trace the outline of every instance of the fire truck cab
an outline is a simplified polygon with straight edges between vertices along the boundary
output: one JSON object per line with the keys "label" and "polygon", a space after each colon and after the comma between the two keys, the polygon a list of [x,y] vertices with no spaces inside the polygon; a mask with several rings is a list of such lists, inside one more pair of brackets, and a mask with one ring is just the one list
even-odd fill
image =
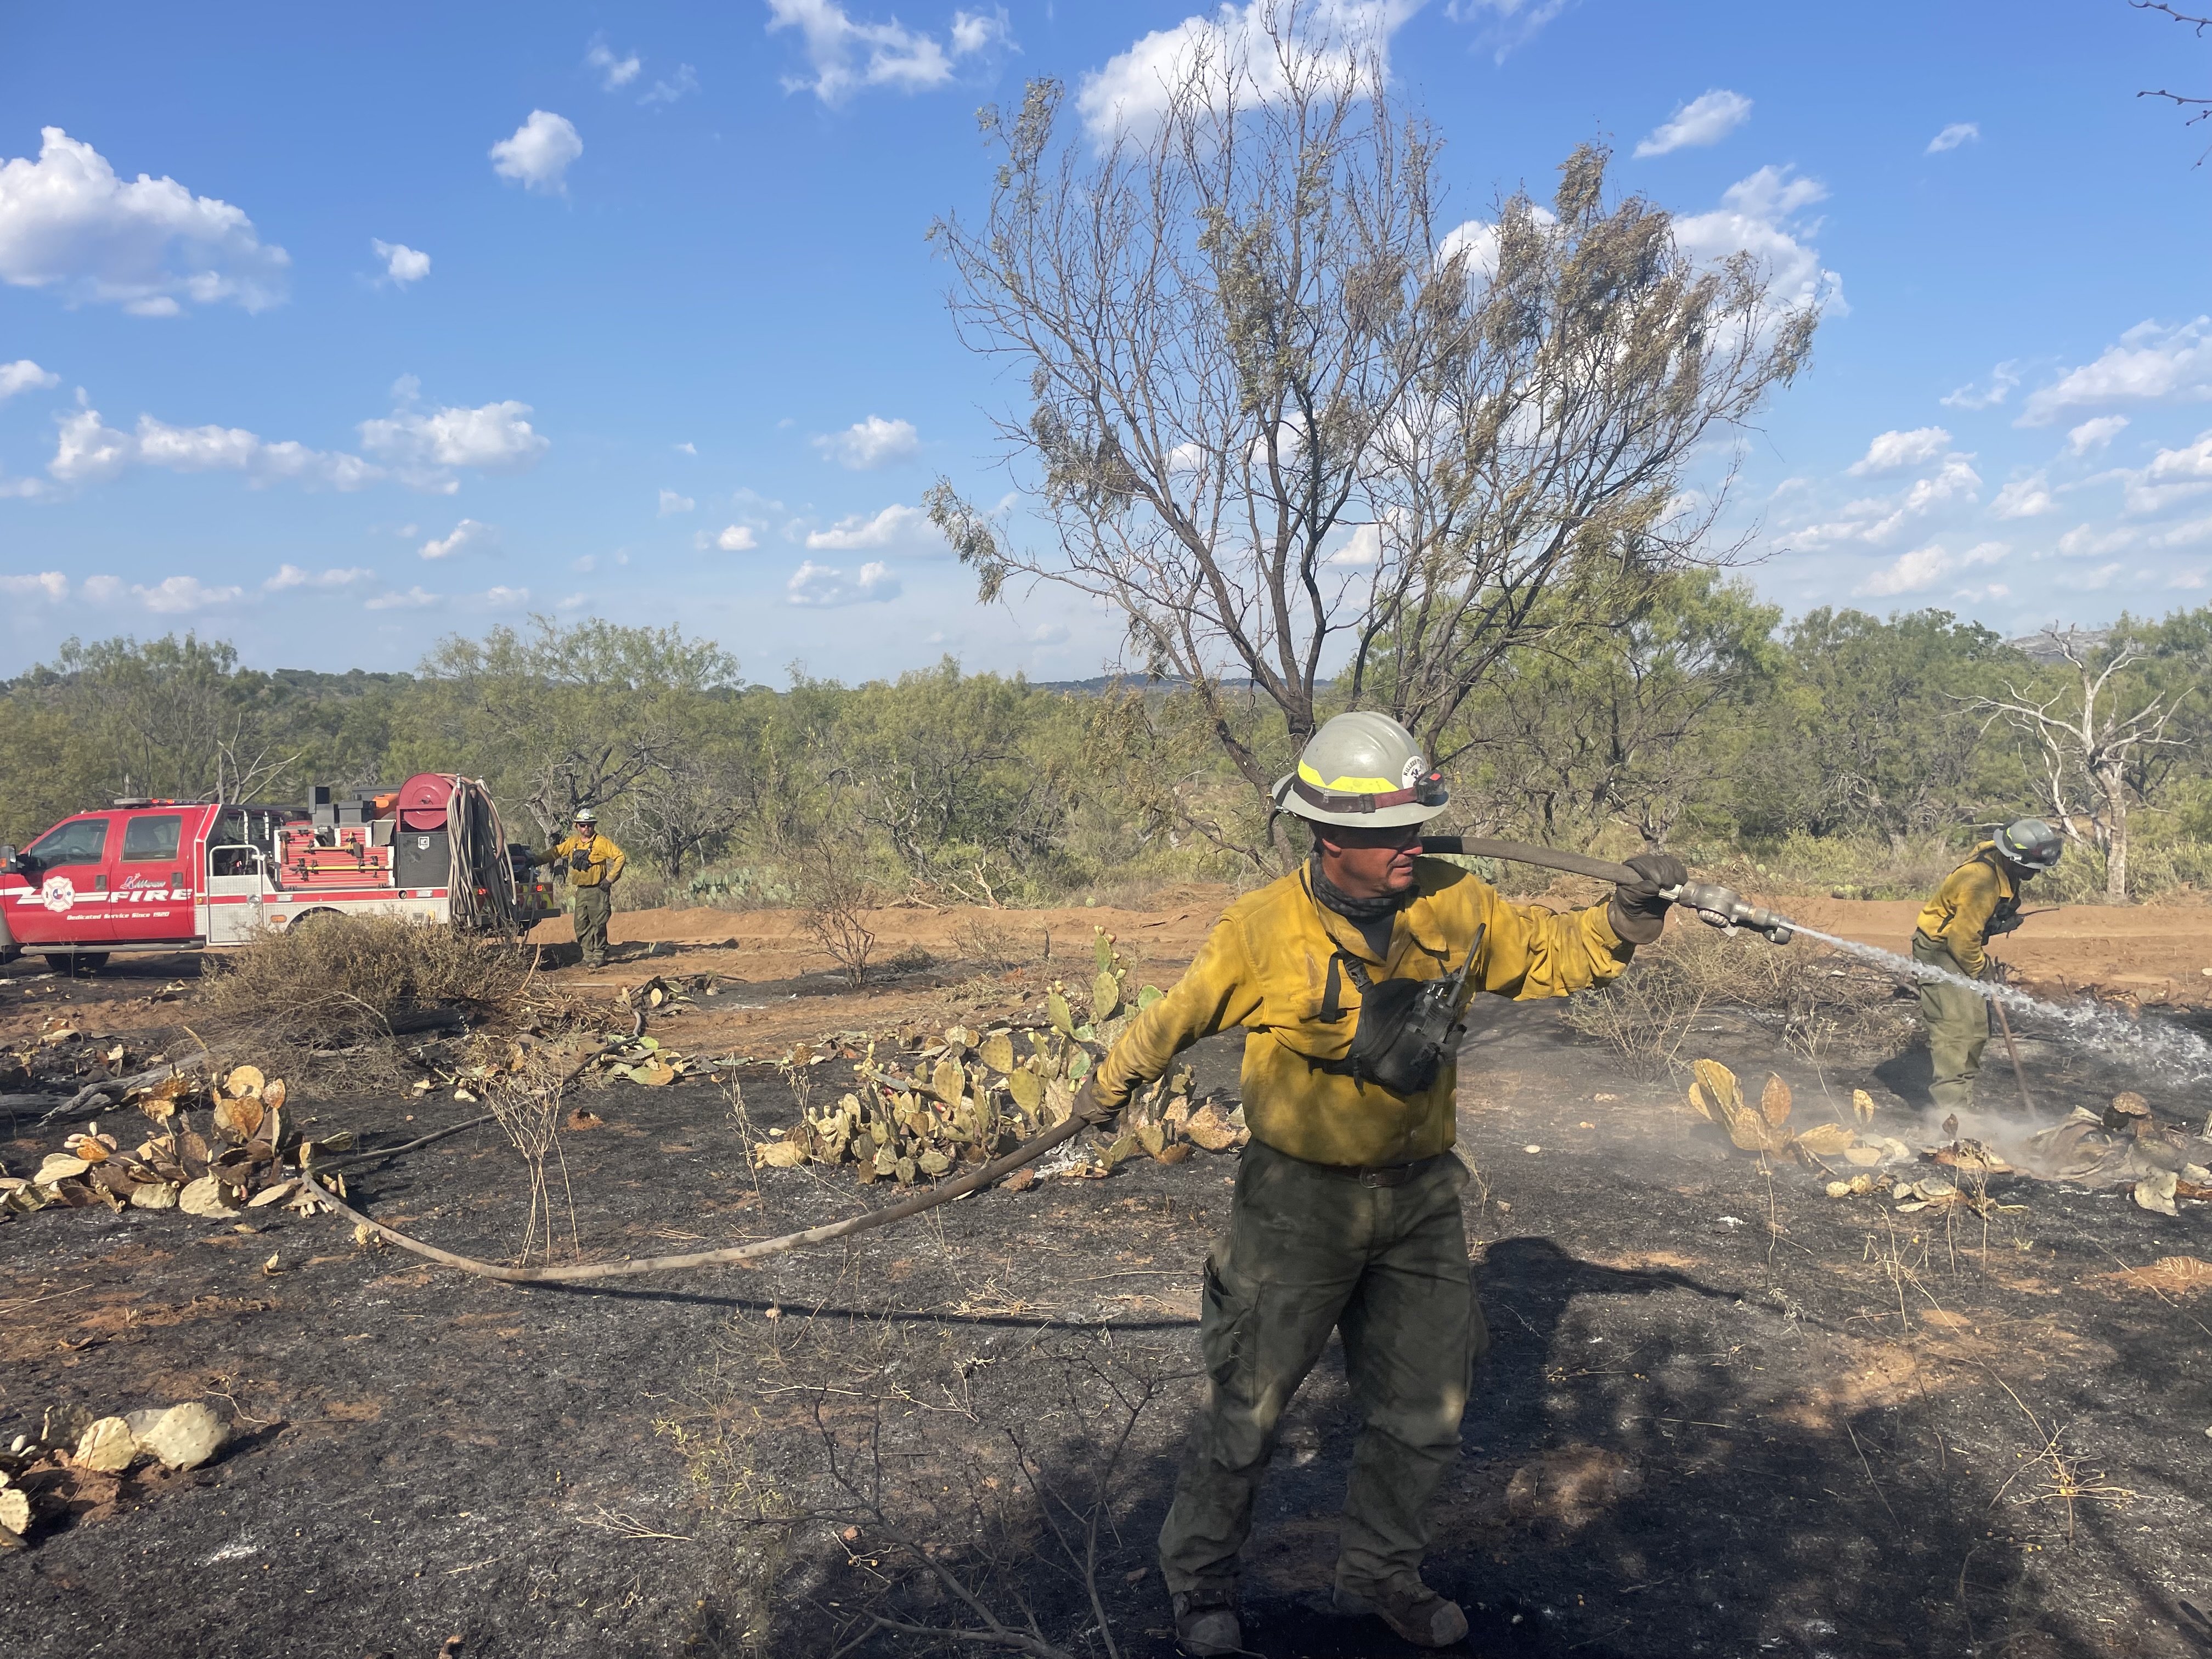
{"label": "fire truck cab", "polygon": [[495,931],[520,931],[555,913],[549,878],[534,869],[527,846],[504,842],[489,796],[479,782],[445,775],[418,775],[397,791],[372,791],[340,803],[322,786],[307,808],[127,799],[61,821],[23,851],[0,846],[0,963],[33,951],[57,965],[98,966],[113,951],[178,951],[242,945],[264,928],[286,928],[309,918],[372,913]]}

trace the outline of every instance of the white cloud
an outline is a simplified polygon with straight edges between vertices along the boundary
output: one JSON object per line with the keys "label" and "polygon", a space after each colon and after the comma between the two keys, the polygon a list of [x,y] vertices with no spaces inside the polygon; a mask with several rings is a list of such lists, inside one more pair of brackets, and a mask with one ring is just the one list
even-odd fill
{"label": "white cloud", "polygon": [[1872,440],[1866,455],[1846,470],[1852,477],[1884,473],[1922,465],[1947,453],[1953,440],[1948,431],[1939,427],[1927,427],[1911,430],[1890,430]]}
{"label": "white cloud", "polygon": [[2006,362],[1996,365],[1987,389],[1979,389],[1972,383],[1960,387],[1939,400],[1943,406],[1979,410],[2002,404],[2011,392],[2021,383],[2015,362]]}
{"label": "white cloud", "polygon": [[497,175],[521,184],[528,190],[547,193],[565,192],[564,172],[583,152],[583,144],[574,125],[565,117],[535,108],[511,137],[495,143],[489,152]]}
{"label": "white cloud", "polygon": [[1815,179],[1791,177],[1791,169],[1769,165],[1728,188],[1721,210],[1677,220],[1674,228],[1678,246],[1702,264],[1714,264],[1739,251],[1750,253],[1768,272],[1774,300],[1781,306],[1796,308],[1816,304],[1832,313],[1845,313],[1839,276],[1822,267],[1819,251],[1806,240],[1817,234],[1820,222],[1797,219],[1802,210],[1827,198],[1826,187]]}
{"label": "white cloud", "polygon": [[2147,544],[2153,547],[2170,547],[2191,545],[2212,538],[2212,517],[2205,517],[2181,523],[2148,538]]}
{"label": "white cloud", "polygon": [[619,57],[607,46],[604,35],[595,35],[588,46],[583,61],[586,67],[600,73],[603,89],[611,91],[622,88],[636,78],[642,68],[641,58],[634,52],[626,57]]}
{"label": "white cloud", "polygon": [[420,556],[425,560],[438,561],[485,550],[496,544],[500,532],[494,527],[465,516],[446,537],[426,541],[419,550]]}
{"label": "white cloud", "polygon": [[671,104],[699,89],[699,81],[692,64],[682,64],[672,76],[657,81],[639,101],[646,106]]}
{"label": "white cloud", "polygon": [[179,472],[233,471],[244,472],[255,484],[289,479],[350,491],[384,476],[380,469],[356,456],[341,452],[318,452],[290,441],[268,444],[249,430],[209,426],[178,428],[143,414],[132,434],[106,428],[98,411],[84,406],[60,420],[56,453],[46,470],[57,482],[71,484],[111,480],[133,465],[155,466]]}
{"label": "white cloud", "polygon": [[1381,552],[1380,526],[1373,522],[1356,526],[1343,546],[1329,556],[1327,562],[1332,565],[1357,568],[1371,567],[1379,563]]}
{"label": "white cloud", "polygon": [[68,137],[59,127],[46,127],[38,161],[15,157],[0,164],[0,280],[16,287],[57,288],[70,303],[114,302],[137,316],[176,316],[185,301],[204,305],[228,300],[253,313],[283,301],[289,255],[280,247],[263,244],[244,211],[216,198],[197,196],[168,177],[125,182],[90,145]]}
{"label": "white cloud", "polygon": [[2189,323],[2168,328],[2148,320],[2128,331],[2092,363],[2066,372],[2056,382],[2031,394],[2017,424],[2025,427],[2047,425],[2068,410],[2118,402],[2193,402],[2212,398],[2212,317],[2201,316]]}
{"label": "white cloud", "polygon": [[2124,567],[2123,563],[2116,562],[2106,564],[2090,571],[2063,575],[2057,579],[2057,586],[2069,590],[2084,592],[2098,592],[2107,588]]}
{"label": "white cloud", "polygon": [[68,596],[68,580],[62,573],[51,571],[33,574],[0,575],[0,592],[21,597],[42,596],[52,602],[59,603]]}
{"label": "white cloud", "polygon": [[2006,544],[1986,541],[1955,556],[1935,543],[1902,555],[1891,564],[1871,574],[1856,591],[1861,596],[1889,597],[1924,592],[1969,568],[2001,561],[2010,551]]}
{"label": "white cloud", "polygon": [[756,532],[751,526],[734,524],[724,529],[714,540],[714,545],[722,551],[733,552],[751,550],[758,546]]}
{"label": "white cloud", "polygon": [[[1152,127],[1164,111],[1171,91],[1201,58],[1209,64],[1212,78],[1232,72],[1241,79],[1240,96],[1248,101],[1277,102],[1286,91],[1283,66],[1262,26],[1268,16],[1294,15],[1275,0],[1248,0],[1242,7],[1224,2],[1212,15],[1193,15],[1173,27],[1149,33],[1085,79],[1074,101],[1091,135],[1103,143],[1120,127],[1139,131]],[[1386,70],[1390,36],[1420,8],[1421,0],[1314,0],[1294,13],[1304,27],[1291,47],[1313,69],[1354,45]]]}
{"label": "white cloud", "polygon": [[695,458],[697,453],[695,444],[690,441],[684,441],[672,446],[676,452]]}
{"label": "white cloud", "polygon": [[1456,22],[1492,17],[1497,21],[1485,32],[1484,43],[1496,42],[1495,61],[1502,63],[1515,48],[1530,40],[1571,4],[1572,0],[1449,0],[1446,15]]}
{"label": "white cloud", "polygon": [[518,609],[528,605],[531,595],[529,588],[495,586],[486,591],[483,597],[485,603],[494,608]]}
{"label": "white cloud", "polygon": [[2113,415],[2096,417],[2072,428],[2068,434],[2068,449],[2069,453],[2078,457],[2107,446],[2115,436],[2130,423],[2125,416]]}
{"label": "white cloud", "polygon": [[811,73],[782,78],[787,92],[812,91],[824,104],[839,104],[865,88],[881,87],[912,93],[945,86],[954,79],[957,60],[1012,45],[1010,27],[1003,8],[985,15],[956,11],[947,45],[892,20],[882,22],[856,21],[837,0],[769,0],[768,33],[795,28],[801,34]]}
{"label": "white cloud", "polygon": [[418,585],[404,592],[389,591],[372,597],[364,602],[364,608],[373,611],[425,608],[441,602],[441,596],[428,592]]}
{"label": "white cloud", "polygon": [[887,564],[872,562],[862,566],[856,578],[848,582],[843,570],[818,566],[806,560],[787,582],[787,602],[792,605],[830,608],[861,603],[887,601],[900,595],[901,585],[890,574]]}
{"label": "white cloud", "polygon": [[1954,453],[1945,457],[1934,476],[1916,480],[1901,496],[1869,498],[1850,502],[1836,520],[1806,526],[1790,534],[1789,544],[1799,550],[1813,550],[1848,541],[1879,545],[1890,542],[1916,521],[1954,499],[1974,500],[1981,482],[1966,455]]}
{"label": "white cloud", "polygon": [[842,432],[814,439],[815,447],[850,470],[873,470],[911,458],[919,450],[918,429],[905,419],[885,420],[873,414]]}
{"label": "white cloud", "polygon": [[1969,143],[1978,142],[1981,136],[1978,123],[1966,122],[1948,125],[1929,142],[1923,154],[1933,155],[1946,152]]}
{"label": "white cloud", "polygon": [[327,568],[319,574],[312,574],[298,566],[287,562],[280,565],[278,571],[261,585],[264,592],[277,592],[307,586],[329,589],[347,587],[374,578],[376,572],[368,568]]}
{"label": "white cloud", "polygon": [[2192,444],[2183,449],[2160,449],[2148,470],[2148,478],[2158,483],[2181,480],[2212,478],[2212,431],[2201,434]]}
{"label": "white cloud", "polygon": [[90,602],[105,605],[131,599],[149,611],[165,615],[182,615],[234,602],[242,596],[243,589],[236,586],[209,586],[191,575],[174,575],[153,585],[125,584],[112,575],[96,575],[86,580],[80,587],[81,597]]}
{"label": "white cloud", "polygon": [[2014,480],[2006,484],[1991,502],[1991,514],[2000,520],[2013,520],[2036,516],[2055,510],[2057,505],[2048,488],[2045,474],[2039,471],[2027,477]]}
{"label": "white cloud", "polygon": [[1712,89],[1676,109],[1672,118],[1637,144],[1633,154],[1639,158],[1663,155],[1680,149],[1714,145],[1748,119],[1753,104],[1751,100],[1728,89]]}
{"label": "white cloud", "polygon": [[[491,472],[514,472],[530,469],[550,447],[550,441],[535,432],[526,417],[532,412],[531,405],[510,399],[472,408],[446,406],[428,411],[397,408],[390,416],[362,422],[359,428],[364,448],[398,470],[402,480],[413,487],[451,494],[455,486],[447,469],[465,466]],[[398,389],[404,398],[412,393],[404,385]]]}
{"label": "white cloud", "polygon": [[921,508],[895,503],[873,515],[854,514],[842,519],[826,530],[809,532],[804,535],[804,544],[811,550],[860,550],[892,549],[911,552],[943,551],[942,540]]}
{"label": "white cloud", "polygon": [[695,500],[672,489],[663,489],[659,491],[658,515],[665,516],[693,511],[696,504]]}
{"label": "white cloud", "polygon": [[372,248],[379,258],[386,262],[386,278],[402,287],[427,276],[431,267],[430,255],[401,244],[388,243],[378,239],[372,239]]}
{"label": "white cloud", "polygon": [[2085,523],[2067,532],[2058,539],[2055,550],[2063,557],[2095,557],[2125,550],[2134,545],[2137,533],[2124,527],[2099,527]]}
{"label": "white cloud", "polygon": [[0,401],[3,401],[24,391],[33,389],[49,389],[58,385],[60,378],[58,374],[44,370],[35,362],[27,358],[0,364]]}

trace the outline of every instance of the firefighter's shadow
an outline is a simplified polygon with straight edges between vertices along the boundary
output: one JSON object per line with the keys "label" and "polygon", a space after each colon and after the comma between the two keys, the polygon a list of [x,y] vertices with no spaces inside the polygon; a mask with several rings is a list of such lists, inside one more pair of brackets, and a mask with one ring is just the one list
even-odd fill
{"label": "firefighter's shadow", "polygon": [[[1783,1304],[1746,1299],[1674,1267],[1621,1268],[1577,1258],[1547,1239],[1522,1237],[1489,1246],[1480,1292],[1492,1340],[1462,1426],[1467,1457],[1444,1488],[1429,1578],[1468,1607],[1475,1650],[1587,1656],[1962,1650],[2029,1611],[2014,1553],[1988,1541],[1984,1498],[1958,1485],[1920,1398],[1858,1401],[1838,1375],[1844,1350]],[[2050,1659],[2089,1655],[2089,1644],[2042,1629],[2032,1650]]]}

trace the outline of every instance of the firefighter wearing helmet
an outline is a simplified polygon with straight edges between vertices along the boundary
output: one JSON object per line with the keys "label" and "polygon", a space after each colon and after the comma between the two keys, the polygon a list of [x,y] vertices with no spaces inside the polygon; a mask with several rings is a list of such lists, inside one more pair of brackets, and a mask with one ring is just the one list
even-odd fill
{"label": "firefighter wearing helmet", "polygon": [[585,964],[599,968],[606,961],[612,890],[623,873],[627,854],[611,838],[599,832],[596,812],[589,806],[579,808],[574,815],[572,833],[537,858],[537,863],[567,871],[574,896],[574,930]]}
{"label": "firefighter wearing helmet", "polygon": [[1617,976],[1638,945],[1656,940],[1684,867],[1668,854],[1630,860],[1642,879],[1595,907],[1565,915],[1505,902],[1491,886],[1453,864],[1420,855],[1420,826],[1447,805],[1447,791],[1408,731],[1382,714],[1358,711],[1328,720],[1273,792],[1279,808],[1308,820],[1313,852],[1303,866],[1231,906],[1174,990],[1139,1015],[1085,1081],[1077,1107],[1090,1121],[1107,1121],[1184,1047],[1231,1026],[1246,1029],[1241,1094],[1252,1138],[1241,1159],[1229,1223],[1205,1262],[1200,1340],[1211,1379],[1158,1546],[1182,1651],[1198,1656],[1241,1652],[1237,1563],[1281,1414],[1333,1332],[1342,1331],[1350,1384],[1363,1418],[1340,1538],[1333,1592],[1340,1609],[1377,1613],[1402,1638],[1428,1649],[1457,1643],[1468,1628],[1462,1611],[1423,1583],[1428,1501],[1457,1455],[1474,1364],[1489,1341],[1475,1296],[1460,1201],[1468,1169],[1453,1153],[1457,1024],[1477,990],[1522,1000],[1563,996]]}
{"label": "firefighter wearing helmet", "polygon": [[[2008,823],[1990,840],[1977,845],[1971,858],[1950,873],[1919,914],[1911,946],[1914,960],[1967,980],[1991,979],[1996,971],[1985,950],[1988,941],[2021,927],[2020,903],[2026,883],[2058,864],[2063,843],[2051,824],[2037,817]],[[1975,1082],[1989,1034],[1990,1006],[1986,998],[1962,984],[1932,978],[1921,982],[1918,997],[1932,1060],[1931,1098],[1939,1111],[1972,1110]]]}

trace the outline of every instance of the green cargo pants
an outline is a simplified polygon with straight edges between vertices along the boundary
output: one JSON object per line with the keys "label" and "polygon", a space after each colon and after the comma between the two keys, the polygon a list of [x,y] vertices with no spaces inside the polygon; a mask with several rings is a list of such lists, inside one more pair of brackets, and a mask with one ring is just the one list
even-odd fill
{"label": "green cargo pants", "polygon": [[603,884],[574,888],[574,930],[585,963],[595,968],[604,964],[608,947],[608,928],[611,910],[611,890]]}
{"label": "green cargo pants", "polygon": [[1489,1344],[1474,1290],[1458,1194],[1469,1176],[1460,1159],[1448,1153],[1397,1187],[1371,1186],[1252,1142],[1243,1153],[1227,1232],[1215,1241],[1205,1267],[1200,1341],[1209,1381],[1158,1547],[1170,1593],[1231,1586],[1282,1413],[1335,1329],[1342,1330],[1350,1389],[1362,1420],[1340,1534],[1339,1582],[1358,1588],[1418,1571],[1431,1535],[1425,1506],[1457,1455],[1474,1364]]}
{"label": "green cargo pants", "polygon": [[[1985,997],[1948,982],[1923,981],[1919,987],[1919,1007],[1927,1031],[1933,1069],[1930,1096],[1936,1109],[1946,1111],[1972,1109],[1975,1084],[1990,1028],[1990,1004]],[[1971,978],[1944,944],[1917,932],[1911,943],[1914,960]]]}

